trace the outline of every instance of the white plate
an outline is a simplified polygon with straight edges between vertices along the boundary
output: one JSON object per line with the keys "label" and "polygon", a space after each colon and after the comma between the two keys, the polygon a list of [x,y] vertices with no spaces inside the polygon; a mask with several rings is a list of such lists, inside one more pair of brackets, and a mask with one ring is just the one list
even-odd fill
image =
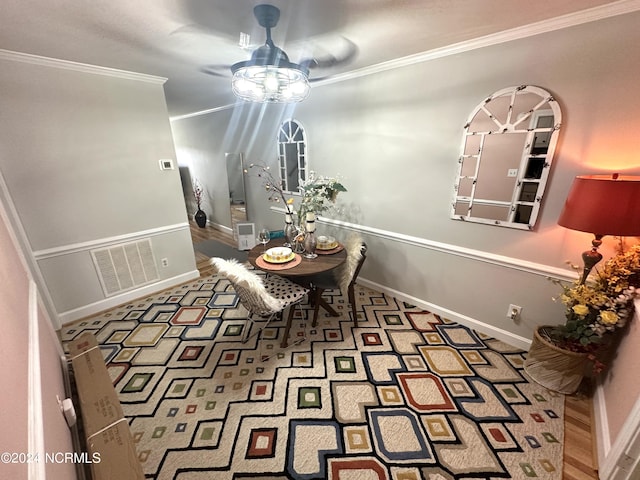
{"label": "white plate", "polygon": [[338,243],[334,237],[330,236],[319,236],[317,239],[317,249],[324,250],[331,250],[337,247]]}
{"label": "white plate", "polygon": [[291,248],[285,247],[275,247],[267,250],[263,256],[264,260],[270,263],[285,263],[294,259],[296,255],[292,252]]}

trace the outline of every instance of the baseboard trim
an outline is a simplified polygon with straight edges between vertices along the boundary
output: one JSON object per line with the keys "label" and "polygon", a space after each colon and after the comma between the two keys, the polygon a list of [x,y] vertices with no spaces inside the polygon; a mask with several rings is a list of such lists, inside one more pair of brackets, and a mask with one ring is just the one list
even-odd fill
{"label": "baseboard trim", "polygon": [[[38,291],[36,283],[29,279],[28,314],[28,396],[27,401],[28,423],[27,430],[28,452],[44,452],[44,426],[41,373],[39,309],[38,308]],[[44,462],[28,462],[28,479],[34,479],[45,478]]]}
{"label": "baseboard trim", "polygon": [[357,281],[361,285],[391,296],[396,299],[404,301],[451,320],[488,335],[523,350],[528,350],[531,344],[531,340],[512,333],[451,310],[434,304],[372,281],[359,277]]}
{"label": "baseboard trim", "polygon": [[598,382],[594,396],[594,409],[596,424],[596,440],[602,440],[597,442],[599,473],[601,480],[634,480],[634,474],[639,467],[640,463],[639,453],[640,447],[640,397],[635,403],[613,443],[611,442],[606,405],[602,384]]}
{"label": "baseboard trim", "polygon": [[63,326],[74,321],[96,314],[129,302],[139,298],[154,294],[166,289],[185,283],[200,277],[200,272],[197,270],[193,270],[186,273],[166,279],[162,281],[147,285],[141,288],[132,290],[116,296],[107,298],[75,309],[66,311],[58,314],[59,321]]}
{"label": "baseboard trim", "polygon": [[593,397],[593,408],[595,428],[595,435],[592,437],[594,442],[596,442],[596,448],[598,465],[601,466],[605,464],[605,460],[609,454],[611,449],[610,433],[604,391],[600,382],[597,382]]}
{"label": "baseboard trim", "polygon": [[214,229],[230,235],[233,235],[233,229],[224,225],[212,222],[208,220],[207,221],[208,225],[212,228]]}

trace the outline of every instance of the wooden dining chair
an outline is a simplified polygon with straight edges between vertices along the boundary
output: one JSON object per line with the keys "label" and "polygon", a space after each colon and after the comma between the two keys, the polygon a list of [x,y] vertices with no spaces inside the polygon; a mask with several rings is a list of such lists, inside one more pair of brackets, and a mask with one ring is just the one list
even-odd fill
{"label": "wooden dining chair", "polygon": [[357,307],[355,295],[355,287],[357,278],[366,258],[367,246],[360,235],[354,234],[348,237],[344,244],[347,255],[346,261],[333,271],[323,274],[296,279],[296,282],[312,291],[310,297],[314,307],[313,321],[312,326],[316,326],[318,317],[319,307],[324,303],[322,295],[325,290],[334,289],[339,289],[343,295],[347,295],[350,304],[354,326],[358,327],[357,311]]}
{"label": "wooden dining chair", "polygon": [[[226,278],[233,287],[239,298],[241,303],[249,312],[248,319],[249,323],[243,333],[242,340],[244,344],[251,338],[264,330],[275,317],[281,315],[285,309],[289,308],[288,316],[282,346],[287,347],[287,339],[294,313],[294,307],[302,302],[309,292],[309,289],[297,284],[277,275],[270,274],[265,279],[248,269],[244,265],[233,259],[229,260],[213,257],[210,261],[220,275]],[[257,316],[267,323],[249,337],[250,326],[258,320]]]}

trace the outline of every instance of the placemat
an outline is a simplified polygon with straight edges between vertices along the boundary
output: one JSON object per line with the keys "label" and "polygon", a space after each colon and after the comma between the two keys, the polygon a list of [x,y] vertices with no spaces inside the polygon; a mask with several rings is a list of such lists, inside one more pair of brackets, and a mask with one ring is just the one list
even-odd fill
{"label": "placemat", "polygon": [[264,260],[262,255],[256,258],[256,263],[261,269],[274,271],[281,270],[289,269],[294,267],[301,263],[302,258],[299,254],[295,254],[294,259],[286,263],[270,263]]}
{"label": "placemat", "polygon": [[316,249],[315,253],[321,255],[329,255],[337,253],[344,249],[344,247],[342,244],[338,244],[338,246],[332,249],[328,250],[326,250]]}

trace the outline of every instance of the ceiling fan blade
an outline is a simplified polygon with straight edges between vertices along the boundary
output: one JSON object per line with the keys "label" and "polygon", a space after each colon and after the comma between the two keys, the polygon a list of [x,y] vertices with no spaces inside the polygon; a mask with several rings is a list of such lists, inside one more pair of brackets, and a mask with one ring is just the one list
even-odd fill
{"label": "ceiling fan blade", "polygon": [[[299,64],[302,70],[311,71],[309,82],[318,82],[331,77],[332,69],[348,64],[358,56],[358,48],[355,43],[343,36],[332,34],[315,35],[286,45],[286,49],[291,52],[289,57],[282,49],[275,46],[271,38],[271,29],[276,27],[281,11],[276,7],[269,5],[258,5],[254,10],[254,14],[259,25],[266,30],[266,44],[258,46],[251,45],[251,36],[241,32],[238,46],[243,50],[252,50],[251,61],[261,62],[260,54],[262,50],[281,52],[284,61]],[[201,73],[221,78],[228,78],[232,76],[231,68],[248,62],[237,62],[232,65],[220,64],[203,65],[200,69]],[[189,31],[194,30],[192,25],[186,25],[184,30]],[[295,59],[300,59],[297,63]]]}
{"label": "ceiling fan blade", "polygon": [[225,78],[230,78],[231,74],[230,65],[206,65],[199,68],[200,72],[213,76]]}
{"label": "ceiling fan blade", "polygon": [[329,49],[320,42],[314,40],[308,50],[311,50],[311,56],[302,59],[299,63],[306,66],[312,70],[325,69],[348,64],[358,55],[358,49],[355,43],[345,37],[340,36],[338,41],[333,41],[334,44]]}

